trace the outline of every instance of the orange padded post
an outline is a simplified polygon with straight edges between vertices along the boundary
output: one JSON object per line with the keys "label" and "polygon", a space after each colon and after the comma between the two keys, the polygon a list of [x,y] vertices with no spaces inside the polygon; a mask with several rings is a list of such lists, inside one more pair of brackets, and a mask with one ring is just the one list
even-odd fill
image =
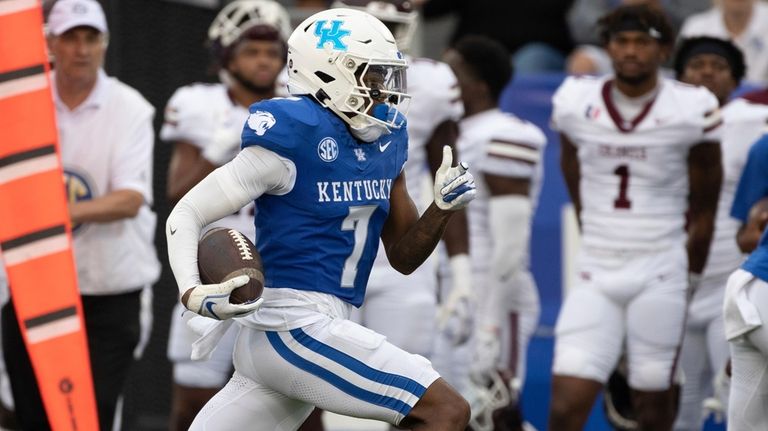
{"label": "orange padded post", "polygon": [[72,250],[71,230],[60,158],[43,27],[42,9],[38,0],[1,0],[0,5],[0,247],[8,275],[13,301],[39,386],[52,430],[99,430],[87,342]]}

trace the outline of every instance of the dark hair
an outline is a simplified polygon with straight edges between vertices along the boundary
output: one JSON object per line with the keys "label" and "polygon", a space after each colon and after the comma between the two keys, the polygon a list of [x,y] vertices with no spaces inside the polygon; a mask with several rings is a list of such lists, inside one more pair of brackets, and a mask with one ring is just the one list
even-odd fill
{"label": "dark hair", "polygon": [[453,47],[461,56],[473,75],[487,84],[494,100],[498,100],[504,88],[513,77],[513,68],[510,54],[504,45],[497,41],[484,36],[476,35],[468,35],[457,41]]}
{"label": "dark hair", "polygon": [[603,44],[607,44],[612,36],[616,33],[624,31],[640,31],[645,32],[652,36],[662,45],[672,46],[675,39],[675,33],[668,19],[664,13],[660,8],[643,4],[638,5],[631,5],[619,6],[599,19],[598,24],[600,38]]}
{"label": "dark hair", "polygon": [[714,54],[722,57],[728,62],[732,77],[738,86],[746,72],[746,66],[744,56],[741,50],[730,41],[723,39],[705,36],[683,39],[680,43],[677,50],[674,61],[674,69],[678,79],[682,76],[689,61],[693,56],[701,54]]}
{"label": "dark hair", "polygon": [[248,40],[256,40],[280,42],[283,48],[284,61],[287,56],[287,46],[286,42],[282,40],[279,30],[269,25],[260,24],[251,27],[246,30],[234,41],[225,47],[217,40],[210,43],[211,54],[220,67],[226,68],[227,64],[232,58],[236,47],[242,42]]}

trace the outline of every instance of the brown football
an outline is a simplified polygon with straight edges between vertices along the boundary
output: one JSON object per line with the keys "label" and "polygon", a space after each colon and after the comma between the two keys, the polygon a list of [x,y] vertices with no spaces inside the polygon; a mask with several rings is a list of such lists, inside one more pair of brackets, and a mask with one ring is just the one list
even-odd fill
{"label": "brown football", "polygon": [[247,275],[251,278],[247,284],[232,291],[229,299],[230,303],[237,304],[249,302],[257,299],[261,296],[264,286],[263,268],[261,258],[253,243],[246,236],[234,229],[220,228],[214,228],[207,232],[201,239],[198,246],[198,267],[201,280],[203,284],[213,284],[220,283],[240,275]]}

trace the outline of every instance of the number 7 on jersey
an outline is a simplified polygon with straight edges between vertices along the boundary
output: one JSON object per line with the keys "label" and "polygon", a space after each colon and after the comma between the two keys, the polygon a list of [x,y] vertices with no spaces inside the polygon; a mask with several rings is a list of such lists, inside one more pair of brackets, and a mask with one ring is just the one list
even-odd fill
{"label": "number 7 on jersey", "polygon": [[369,221],[376,209],[378,205],[366,205],[362,206],[353,206],[349,207],[349,213],[342,223],[341,230],[346,231],[354,230],[354,245],[351,253],[346,260],[344,266],[341,279],[341,287],[353,288],[358,269],[358,263],[362,255],[367,238]]}

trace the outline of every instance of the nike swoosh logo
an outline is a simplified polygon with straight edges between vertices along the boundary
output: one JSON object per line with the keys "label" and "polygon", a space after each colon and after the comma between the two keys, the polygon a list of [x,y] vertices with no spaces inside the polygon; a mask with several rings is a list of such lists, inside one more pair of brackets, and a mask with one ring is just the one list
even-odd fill
{"label": "nike swoosh logo", "polygon": [[178,230],[173,228],[174,227],[169,227],[170,233],[172,237],[176,232]]}
{"label": "nike swoosh logo", "polygon": [[388,141],[385,145],[379,144],[379,146],[380,152],[384,152],[388,147],[391,143],[393,141]]}
{"label": "nike swoosh logo", "polygon": [[218,320],[222,320],[216,314],[213,310],[214,303],[212,302],[206,302],[205,305],[211,315],[215,317]]}

